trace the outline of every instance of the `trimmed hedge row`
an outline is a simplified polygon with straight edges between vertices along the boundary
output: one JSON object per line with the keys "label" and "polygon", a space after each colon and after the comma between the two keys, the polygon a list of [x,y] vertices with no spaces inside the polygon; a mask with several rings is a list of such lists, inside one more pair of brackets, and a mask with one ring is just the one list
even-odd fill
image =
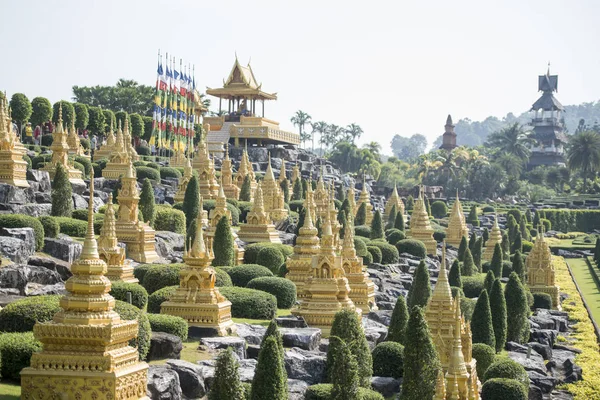
{"label": "trimmed hedge row", "polygon": [[[322,383],[309,386],[305,394],[305,400],[332,400],[332,393],[333,385],[328,383]],[[385,398],[379,393],[373,390],[360,387],[359,386],[357,395],[356,400],[385,400]]]}
{"label": "trimmed hedge row", "polygon": [[252,289],[260,290],[275,296],[277,300],[277,307],[281,309],[288,309],[292,307],[296,300],[296,288],[295,284],[286,278],[276,277],[270,277],[260,277],[252,279],[247,285],[246,287]]}
{"label": "trimmed hedge row", "polygon": [[390,264],[399,263],[399,253],[398,249],[394,246],[388,243],[383,240],[379,241],[380,240],[372,240],[369,245],[377,247],[381,252],[381,263],[386,265]]}
{"label": "trimmed hedge row", "polygon": [[427,249],[423,242],[413,239],[404,239],[399,241],[395,245],[399,254],[406,253],[410,254],[416,257],[425,258],[427,254]]}
{"label": "trimmed hedge row", "polygon": [[151,294],[154,292],[167,286],[179,285],[179,272],[184,264],[153,264],[146,271],[141,282],[142,286]]}
{"label": "trimmed hedge row", "polygon": [[175,335],[179,337],[184,341],[188,338],[188,325],[187,321],[180,317],[163,314],[147,314],[148,318],[151,328],[152,332],[162,332],[171,334]]}
{"label": "trimmed hedge row", "polygon": [[39,220],[43,227],[45,237],[52,238],[57,238],[60,232],[60,226],[54,217],[48,216],[39,216]]}
{"label": "trimmed hedge row", "polygon": [[274,243],[265,243],[262,242],[258,243],[253,243],[246,246],[244,250],[244,264],[258,264],[257,261],[259,252],[264,248],[275,248],[279,250],[285,259],[293,254],[293,247],[289,245]]}
{"label": "trimmed hedge row", "polygon": [[179,285],[175,285],[171,286],[168,286],[158,290],[149,295],[148,302],[148,313],[159,314],[161,307],[160,307],[163,302],[168,301],[170,297],[174,294]]}
{"label": "trimmed hedge row", "polygon": [[255,264],[243,264],[233,267],[227,271],[231,279],[234,286],[242,287],[246,287],[250,281],[256,278],[263,277],[273,277],[271,270],[261,265]]}
{"label": "trimmed hedge row", "polygon": [[0,330],[4,332],[25,332],[32,331],[36,322],[44,322],[52,320],[53,316],[59,311],[59,301],[61,296],[56,295],[50,296],[39,296],[29,297],[10,303],[0,311]]}
{"label": "trimmed hedge row", "polygon": [[576,231],[583,232],[591,232],[599,226],[600,226],[600,210],[581,210],[559,209],[545,209],[544,211],[546,219],[550,220],[552,229],[564,232]]}
{"label": "trimmed hedge row", "polygon": [[273,319],[277,310],[277,299],[271,294],[261,291],[247,288],[235,287],[224,287],[219,289],[222,295],[226,297],[232,304],[231,309],[233,318],[264,319]]}
{"label": "trimmed hedge row", "polygon": [[115,310],[123,320],[138,320],[138,336],[130,341],[129,345],[137,348],[140,356],[140,360],[144,360],[146,357],[150,347],[151,335],[151,327],[148,318],[148,314],[134,306],[125,302],[117,300],[115,306]]}
{"label": "trimmed hedge row", "polygon": [[113,296],[116,300],[127,301],[127,293],[130,292],[132,296],[132,304],[141,310],[145,310],[146,306],[148,302],[148,293],[144,287],[137,283],[132,283],[120,281],[112,282],[111,289],[109,294]]}
{"label": "trimmed hedge row", "polygon": [[23,368],[29,367],[32,354],[38,351],[42,350],[42,343],[36,340],[32,332],[26,332],[24,333],[4,333],[0,334],[0,374],[3,378],[10,379],[17,381],[20,379],[20,373]]}
{"label": "trimmed hedge row", "polygon": [[22,228],[29,227],[33,229],[36,242],[36,250],[40,251],[44,246],[44,228],[41,222],[37,218],[26,215],[16,214],[0,214],[0,226],[6,228]]}
{"label": "trimmed hedge row", "polygon": [[87,222],[83,220],[73,218],[65,217],[54,217],[56,221],[60,227],[60,232],[66,235],[73,237],[84,237],[86,233],[87,229]]}

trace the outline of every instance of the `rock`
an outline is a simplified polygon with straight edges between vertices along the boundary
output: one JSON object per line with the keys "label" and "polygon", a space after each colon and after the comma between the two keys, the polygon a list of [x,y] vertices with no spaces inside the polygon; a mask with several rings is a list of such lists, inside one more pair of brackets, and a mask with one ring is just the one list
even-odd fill
{"label": "rock", "polygon": [[70,270],[70,264],[61,260],[55,258],[43,257],[33,255],[28,258],[27,264],[30,265],[43,267],[56,272],[60,275],[62,280],[65,281],[72,276],[72,272]]}
{"label": "rock", "polygon": [[82,244],[79,243],[72,240],[61,239],[45,238],[44,241],[44,252],[54,257],[67,262],[71,264],[74,261],[79,258],[82,248]]}
{"label": "rock", "polygon": [[329,348],[329,339],[323,338],[322,338],[320,343],[319,346],[319,351],[325,353],[327,353]]}
{"label": "rock", "polygon": [[368,319],[372,320],[381,324],[389,327],[391,320],[392,311],[390,310],[379,310],[375,311],[371,311],[367,316]]}
{"label": "rock", "polygon": [[291,315],[287,316],[277,317],[275,319],[279,327],[284,328],[307,328],[308,326],[304,318]]}
{"label": "rock", "polygon": [[182,394],[179,377],[176,371],[163,366],[150,365],[148,370],[147,385],[147,396],[151,399],[180,400]]}
{"label": "rock", "polygon": [[202,374],[202,368],[199,366],[190,362],[179,360],[168,360],[166,363],[167,367],[176,372],[179,378],[182,394],[187,398],[200,398],[206,395],[207,391]]}
{"label": "rock", "polygon": [[375,321],[368,318],[362,317],[362,324],[365,332],[365,336],[372,350],[379,343],[385,340],[388,331],[387,326]]}
{"label": "rock", "polygon": [[[251,359],[243,359],[239,361],[239,367],[238,371],[242,382],[252,382],[257,363],[257,360]],[[209,391],[212,384],[214,378],[215,368],[215,360],[206,360],[200,361],[198,363],[202,369],[202,376],[204,377],[204,381]]]}
{"label": "rock", "polygon": [[51,193],[47,192],[36,192],[35,195],[35,202],[39,204],[46,203],[51,203]]}
{"label": "rock", "polygon": [[554,344],[559,333],[555,330],[547,329],[530,329],[530,341],[538,342],[539,343],[548,345],[552,347]]}
{"label": "rock", "polygon": [[538,387],[530,383],[528,395],[528,400],[543,400],[543,395],[542,390]]}
{"label": "rock", "polygon": [[554,358],[546,364],[547,368],[555,378],[557,378],[559,384],[566,383],[571,383],[582,379],[582,369],[574,363],[574,354],[572,358],[565,355],[560,355],[556,353],[564,350],[556,350],[554,353]]}
{"label": "rock", "polygon": [[289,379],[296,379],[304,381],[308,384],[311,385],[323,382],[325,377],[326,356],[324,353],[307,351],[297,348],[293,348],[284,352],[284,360],[287,374]]}
{"label": "rock", "polygon": [[33,254],[33,252],[29,250],[26,242],[17,238],[0,236],[0,255],[9,259],[13,262],[22,264],[26,262],[29,255]]}
{"label": "rock", "polygon": [[318,349],[321,338],[321,330],[317,328],[281,328],[280,330],[283,340],[283,345],[286,347],[298,347],[302,349],[311,351]]}
{"label": "rock", "polygon": [[43,285],[36,283],[28,283],[25,288],[25,294],[28,296],[53,295],[63,295],[67,293],[64,283],[60,282],[52,285]]}
{"label": "rock", "polygon": [[226,336],[224,337],[218,337],[204,338],[200,339],[200,344],[206,346],[209,350],[214,351],[218,349],[223,349],[232,348],[233,352],[241,359],[246,359],[246,341],[240,337]]}
{"label": "rock", "polygon": [[400,388],[402,380],[389,377],[379,377],[375,376],[371,378],[371,385],[373,389],[381,394],[386,398],[391,397],[395,394],[400,392]]}
{"label": "rock", "polygon": [[149,360],[155,360],[169,358],[180,359],[180,353],[183,348],[181,337],[163,332],[152,332],[150,347],[147,358]]}
{"label": "rock", "polygon": [[0,204],[25,204],[29,202],[25,190],[6,183],[0,183]]}
{"label": "rock", "polygon": [[43,192],[50,192],[51,188],[51,183],[48,171],[29,169],[27,171],[26,179],[29,181],[38,183],[38,191]]}
{"label": "rock", "polygon": [[29,215],[34,217],[45,216],[49,216],[51,212],[51,204],[27,204],[23,205],[14,205],[11,209],[13,213],[18,214],[22,214]]}
{"label": "rock", "polygon": [[287,379],[288,389],[288,400],[304,400],[306,391],[309,385],[305,382],[301,380],[291,379]]}
{"label": "rock", "polygon": [[260,345],[247,345],[246,352],[246,354],[247,358],[254,359],[258,360],[258,358],[260,350]]}
{"label": "rock", "polygon": [[73,208],[74,210],[81,209],[87,209],[88,207],[88,202],[82,195],[75,193],[72,194],[73,204]]}
{"label": "rock", "polygon": [[251,162],[265,163],[267,162],[269,157],[268,150],[267,148],[263,147],[249,147],[248,150],[248,155]]}
{"label": "rock", "polygon": [[74,194],[83,195],[87,189],[87,185],[84,181],[84,183],[75,183],[71,182],[72,190]]}
{"label": "rock", "polygon": [[532,316],[531,315],[530,320],[534,322],[538,325],[540,329],[555,329],[555,322],[553,319],[544,317],[545,316],[538,315],[536,316]]}
{"label": "rock", "polygon": [[0,236],[4,236],[19,239],[25,242],[28,252],[32,254],[36,251],[36,241],[34,231],[32,228],[24,227],[26,228],[0,228]]}
{"label": "rock", "polygon": [[552,357],[552,352],[553,354],[552,348],[548,345],[543,344],[535,342],[531,342],[533,343],[529,343],[529,345],[532,349],[542,356],[544,360],[550,360]]}
{"label": "rock", "polygon": [[156,250],[158,255],[162,258],[168,259],[176,252],[182,253],[184,248],[184,239],[183,235],[168,231],[158,231],[155,233],[156,239]]}
{"label": "rock", "polygon": [[278,231],[279,236],[282,243],[283,244],[292,245],[294,244],[294,240],[296,236],[295,234]]}
{"label": "rock", "polygon": [[555,387],[557,383],[557,379],[551,376],[547,376],[546,374],[541,374],[535,371],[527,371],[532,384],[541,389],[542,393],[546,394],[551,392]]}
{"label": "rock", "polygon": [[265,327],[258,325],[252,325],[245,323],[241,324],[236,324],[237,330],[237,335],[245,340],[247,344],[252,345],[260,345],[263,337],[266,331]]}
{"label": "rock", "polygon": [[43,285],[52,285],[63,282],[60,276],[56,271],[51,271],[43,267],[15,264],[0,268],[0,288],[10,288],[19,290],[19,295],[26,295],[26,288],[29,283],[35,283]]}
{"label": "rock", "polygon": [[524,367],[526,371],[534,371],[544,375],[546,374],[546,369],[543,358],[537,353],[532,351],[528,360],[527,355],[519,352],[515,352],[509,351],[508,354],[509,357],[520,364]]}

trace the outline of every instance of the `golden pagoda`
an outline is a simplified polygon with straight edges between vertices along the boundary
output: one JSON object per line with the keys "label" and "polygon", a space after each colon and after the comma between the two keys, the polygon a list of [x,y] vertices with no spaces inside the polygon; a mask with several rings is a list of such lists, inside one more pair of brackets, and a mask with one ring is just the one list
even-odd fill
{"label": "golden pagoda", "polygon": [[292,188],[295,183],[297,179],[301,179],[301,173],[297,163],[297,161],[292,170],[292,174],[291,178],[290,185]]}
{"label": "golden pagoda", "polygon": [[71,122],[71,127],[69,131],[67,139],[67,143],[69,147],[68,154],[76,156],[81,156],[89,158],[90,156],[86,154],[81,144],[80,139],[77,133],[75,126],[75,118],[73,118]]}
{"label": "golden pagoda", "polygon": [[370,280],[369,276],[364,267],[362,257],[357,257],[354,245],[354,227],[352,215],[348,215],[342,246],[342,265],[351,290],[349,296],[355,305],[361,309],[363,314],[367,314],[378,309],[375,300],[374,283]]}
{"label": "golden pagoda", "polygon": [[229,147],[226,143],[224,158],[222,162],[221,171],[221,184],[223,187],[224,192],[227,198],[235,199],[238,200],[241,188],[234,184],[233,179],[233,172],[231,159],[229,157]]}
{"label": "golden pagoda", "polygon": [[[209,222],[207,232],[207,240],[209,248],[213,249],[213,241],[217,225],[222,217],[226,216],[231,224],[232,218],[230,210],[227,207],[227,201],[223,190],[223,186],[219,184],[218,194],[216,198],[215,207],[210,211],[209,218]],[[235,256],[236,264],[243,264],[244,249],[239,247],[235,241],[238,237],[235,231],[231,228],[231,233],[234,240],[233,245]]]}
{"label": "golden pagoda", "polygon": [[482,257],[483,261],[492,261],[494,251],[496,243],[501,244],[502,242],[502,233],[498,225],[498,220],[497,216],[496,216],[492,230],[490,232],[489,238],[486,243],[485,249]]}
{"label": "golden pagoda", "polygon": [[279,183],[275,180],[271,165],[270,156],[269,157],[267,169],[262,183],[263,187],[263,198],[265,206],[265,210],[269,213],[270,218],[274,221],[280,221],[284,219],[288,216],[288,212],[285,206],[284,195]]}
{"label": "golden pagoda", "polygon": [[410,230],[409,234],[411,238],[419,240],[423,242],[427,249],[427,253],[435,255],[437,251],[437,243],[433,238],[434,231],[430,224],[429,217],[425,208],[423,192],[423,188],[421,186],[419,193],[419,197],[415,202],[413,211],[410,222]]}
{"label": "golden pagoda", "polygon": [[319,254],[320,248],[317,228],[313,224],[313,212],[308,195],[304,202],[305,212],[303,225],[299,230],[293,254],[287,259],[286,264],[288,271],[286,278],[290,280],[296,285],[297,291],[297,298],[301,301],[311,293],[304,291],[305,283],[312,273],[312,259]]}
{"label": "golden pagoda", "polygon": [[398,193],[396,183],[395,185],[392,194],[386,203],[384,211],[384,216],[386,221],[389,220],[391,211],[392,211],[394,204],[396,207],[396,213],[401,212],[405,216],[405,207],[403,202]]}
{"label": "golden pagoda", "polygon": [[82,172],[74,167],[72,160],[69,160],[68,153],[69,148],[63,126],[62,113],[62,105],[59,105],[59,117],[57,125],[52,134],[53,138],[52,144],[50,148],[52,151],[52,160],[40,169],[48,172],[52,180],[56,172],[57,164],[62,164],[69,176],[69,181],[72,183],[83,185]]}
{"label": "golden pagoda", "polygon": [[127,253],[128,257],[138,262],[147,263],[151,263],[159,259],[155,249],[155,231],[147,224],[139,220],[138,215],[139,192],[137,185],[136,174],[130,161],[125,175],[121,179],[121,188],[118,192],[118,219],[116,223],[116,234],[119,240],[123,242],[127,245]]}
{"label": "golden pagoda", "polygon": [[316,203],[314,199],[314,192],[312,188],[312,181],[310,178],[307,183],[306,198],[307,202],[304,204],[308,204],[309,208],[308,208],[311,212],[311,216],[314,224],[317,220],[316,207]]}
{"label": "golden pagoda", "polygon": [[174,202],[183,202],[188,183],[189,183],[193,175],[193,170],[189,158],[186,158],[186,164],[184,168],[184,173],[183,177],[179,179],[178,187],[178,191],[176,193],[174,197]]}
{"label": "golden pagoda", "polygon": [[463,237],[466,237],[468,240],[469,231],[467,226],[466,221],[457,191],[456,201],[454,203],[449,217],[448,226],[446,230],[446,242],[456,248],[458,248]]}
{"label": "golden pagoda", "polygon": [[132,144],[132,138],[129,129],[129,119],[125,117],[123,136],[124,144],[124,148],[127,152],[132,162],[138,161],[139,159],[140,158]]}
{"label": "golden pagoda", "polygon": [[205,199],[213,199],[217,196],[219,188],[216,178],[216,174],[214,166],[214,162],[208,152],[205,142],[202,139],[198,145],[198,149],[193,160],[192,166],[198,173],[200,193]]}
{"label": "golden pagoda", "polygon": [[279,235],[271,221],[269,214],[265,211],[263,199],[261,183],[259,183],[254,196],[254,201],[251,209],[247,215],[245,224],[241,224],[238,233],[239,238],[243,241],[248,243],[261,242],[281,243]]}
{"label": "golden pagoda", "polygon": [[5,112],[6,105],[6,101],[3,97],[0,101],[0,182],[9,184],[14,186],[27,188],[29,185],[26,179],[27,166],[27,162],[23,159],[23,155],[16,147],[17,142],[14,135],[9,133],[12,128],[12,124],[7,126],[6,122],[7,120]]}
{"label": "golden pagoda", "polygon": [[[470,326],[461,315],[460,302],[458,298],[453,298],[446,271],[445,242],[442,248],[442,260],[437,281],[425,311],[425,317],[445,375],[446,383],[446,399],[452,399],[469,400],[474,399],[478,400],[479,386],[476,369],[476,361],[472,356],[472,342]],[[458,385],[458,391],[454,386]]]}
{"label": "golden pagoda", "polygon": [[32,355],[30,366],[21,371],[21,398],[27,400],[81,399],[86,400],[146,399],[147,374],[148,364],[139,361],[139,352],[128,344],[130,340],[136,338],[138,333],[138,322],[134,320],[122,320],[114,310],[115,300],[110,294],[111,282],[105,275],[108,265],[100,258],[93,228],[93,178],[90,184],[87,231],[80,258],[71,265],[73,276],[64,284],[68,293],[60,299],[61,310],[55,314],[52,322],[38,323],[34,326],[34,335],[43,345],[43,350]]}
{"label": "golden pagoda", "polygon": [[114,128],[112,118],[110,122],[110,127],[107,135],[106,144],[102,145],[99,149],[95,151],[93,157],[93,161],[96,162],[99,160],[105,158],[109,160],[115,148],[116,140],[113,131]]}
{"label": "golden pagoda", "polygon": [[298,307],[291,310],[292,314],[303,318],[310,327],[321,328],[323,337],[329,336],[332,324],[336,313],[345,309],[356,311],[359,315],[363,312],[354,305],[349,296],[350,288],[342,266],[342,257],[337,254],[337,250],[334,246],[335,240],[331,227],[331,222],[327,216],[324,222],[320,244],[320,251],[312,259],[312,270],[304,285],[305,297]]}
{"label": "golden pagoda", "polygon": [[323,167],[321,173],[317,182],[316,188],[313,194],[313,200],[317,209],[315,209],[317,218],[321,218],[322,222],[326,217],[329,210],[329,195],[328,191],[325,186],[323,178]]}
{"label": "golden pagoda", "polygon": [[175,148],[173,152],[173,156],[169,158],[169,166],[174,167],[185,167],[187,158],[184,151],[179,148]]}
{"label": "golden pagoda", "polygon": [[6,93],[5,95],[5,107],[4,105],[6,128],[8,137],[12,138],[11,140],[14,144],[14,150],[18,153],[22,155],[27,154],[27,149],[21,142],[20,137],[17,133],[13,131],[11,109],[8,104],[8,100],[6,98]]}
{"label": "golden pagoda", "polygon": [[436,388],[433,400],[446,400],[446,386],[445,377],[442,369],[439,369],[438,374],[436,381]]}
{"label": "golden pagoda", "polygon": [[552,261],[552,256],[550,248],[544,238],[544,230],[542,225],[536,238],[535,243],[533,248],[526,258],[527,274],[527,283],[531,293],[546,293],[550,295],[552,299],[552,305],[554,309],[560,309],[559,288],[556,284],[555,279],[555,270]]}
{"label": "golden pagoda", "polygon": [[[282,157],[281,162],[280,173],[278,178],[278,182],[281,184],[283,181],[287,179],[286,170],[285,161]],[[289,186],[289,181],[288,184]]]}
{"label": "golden pagoda", "polygon": [[[210,245],[204,240],[200,213],[197,220],[195,237],[191,246],[187,246],[183,257],[185,265],[180,272],[180,286],[170,298],[169,300],[161,304],[161,313],[181,317],[188,321],[189,326],[214,329],[220,337],[235,333],[235,326],[231,318],[231,302],[221,295],[219,291],[215,286],[216,280],[216,271],[210,266],[213,257]],[[200,199],[200,209],[202,209],[202,199]]]}
{"label": "golden pagoda", "polygon": [[370,195],[366,188],[366,181],[363,175],[363,182],[362,189],[360,193],[359,198],[356,205],[356,213],[363,203],[366,204],[366,220],[365,224],[370,226],[373,218],[373,207],[371,201]]}
{"label": "golden pagoda", "polygon": [[100,258],[108,265],[106,276],[112,281],[122,281],[132,283],[140,282],[133,275],[133,267],[128,259],[126,259],[126,252],[124,248],[118,246],[118,240],[116,235],[115,212],[113,206],[112,194],[109,194],[109,198],[104,216],[104,220],[98,242]]}
{"label": "golden pagoda", "polygon": [[357,212],[358,211],[356,202],[355,193],[355,189],[354,184],[351,184],[347,191],[346,198],[347,198],[349,203],[350,209],[355,216]]}
{"label": "golden pagoda", "polygon": [[331,182],[329,189],[329,195],[328,197],[329,201],[328,206],[328,216],[331,226],[332,231],[334,238],[334,246],[339,253],[341,250],[341,242],[339,234],[342,227],[340,223],[337,218],[338,210],[336,209],[334,200],[335,196],[333,185]]}
{"label": "golden pagoda", "polygon": [[126,174],[129,168],[130,161],[133,162],[130,157],[128,150],[126,147],[122,129],[121,128],[121,123],[119,120],[118,124],[116,136],[112,151],[109,155],[109,160],[102,172],[102,176],[107,179],[118,179]]}
{"label": "golden pagoda", "polygon": [[251,187],[250,194],[251,192],[251,197],[250,201],[253,201],[253,196],[255,192],[257,186],[255,174],[253,170],[252,165],[249,160],[247,149],[246,147],[243,151],[242,156],[240,161],[240,165],[234,179],[234,182],[241,191],[246,175],[249,175],[250,183]]}

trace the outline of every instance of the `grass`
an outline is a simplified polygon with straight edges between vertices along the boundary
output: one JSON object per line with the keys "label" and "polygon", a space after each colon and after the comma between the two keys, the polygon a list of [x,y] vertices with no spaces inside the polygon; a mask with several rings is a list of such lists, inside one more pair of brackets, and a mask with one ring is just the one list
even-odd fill
{"label": "grass", "polygon": [[572,249],[593,249],[595,245],[593,244],[575,244],[572,242],[576,239],[566,239],[550,238],[546,238],[546,241],[551,248],[558,248],[567,250]]}
{"label": "grass", "polygon": [[[199,348],[199,340],[189,339],[183,342],[183,347],[180,359],[186,361],[193,363],[204,360],[212,359],[213,355],[210,352],[201,350]],[[154,360],[149,362],[150,365],[164,365],[167,359],[162,359],[160,360]]]}
{"label": "grass", "polygon": [[20,399],[21,389],[20,385],[12,383],[0,383],[0,400],[16,400]]}
{"label": "grass", "polygon": [[569,259],[568,263],[575,279],[586,301],[594,319],[598,323],[600,320],[600,290],[584,258],[579,258],[575,259]]}

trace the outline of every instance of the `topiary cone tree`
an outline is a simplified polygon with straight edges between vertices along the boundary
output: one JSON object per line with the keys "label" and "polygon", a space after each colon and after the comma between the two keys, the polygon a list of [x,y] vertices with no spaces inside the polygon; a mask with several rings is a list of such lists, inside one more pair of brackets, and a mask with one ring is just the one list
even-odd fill
{"label": "topiary cone tree", "polygon": [[492,318],[487,290],[483,289],[476,303],[473,313],[471,321],[472,339],[473,343],[484,343],[492,348],[496,348],[494,331],[493,329]]}
{"label": "topiary cone tree", "polygon": [[511,248],[511,252],[513,253],[517,251],[522,251],[522,239],[521,234],[518,230],[515,235],[515,238],[512,244]]}
{"label": "topiary cone tree", "polygon": [[303,195],[302,183],[300,178],[297,178],[293,184],[293,189],[292,196],[293,200],[303,200],[304,196]]}
{"label": "topiary cone tree", "polygon": [[475,274],[477,270],[477,269],[474,262],[470,248],[466,248],[464,255],[462,267],[461,272],[462,275],[467,276],[471,276]]}
{"label": "topiary cone tree", "polygon": [[251,201],[251,185],[250,176],[247,174],[244,178],[241,189],[240,188],[239,200],[248,202]]}
{"label": "topiary cone tree", "polygon": [[212,262],[212,266],[234,266],[234,240],[231,232],[231,228],[229,220],[227,216],[223,216],[217,224],[213,244],[214,258]]}
{"label": "topiary cone tree", "polygon": [[265,338],[261,345],[254,377],[252,381],[251,400],[258,400],[268,399],[281,400],[287,400],[288,396],[287,383],[287,374],[283,362],[283,352],[279,345],[277,337],[270,336]]}
{"label": "topiary cone tree", "polygon": [[484,238],[480,237],[475,241],[474,247],[472,251],[473,261],[474,261],[477,272],[481,272],[482,268],[482,262],[481,264],[482,259],[483,247],[483,239]]}
{"label": "topiary cone tree", "polygon": [[406,327],[408,321],[409,315],[406,303],[404,296],[400,295],[398,298],[393,310],[390,321],[390,323],[386,340],[404,344],[404,338]]}
{"label": "topiary cone tree", "polygon": [[468,247],[468,242],[466,237],[464,236],[463,236],[459,245],[458,252],[458,256],[457,256],[459,261],[464,261],[464,256],[465,252]]}
{"label": "topiary cone tree", "polygon": [[501,247],[499,243],[496,243],[495,246],[494,251],[490,265],[490,269],[494,274],[496,278],[502,278],[503,262],[503,252]]}
{"label": "topiary cone tree", "polygon": [[336,336],[330,336],[330,349],[328,352],[328,359],[332,359],[331,374],[332,391],[330,399],[334,400],[358,400],[359,376],[357,362],[350,349],[350,345],[347,345],[344,340]]}
{"label": "topiary cone tree", "polygon": [[486,275],[483,286],[483,289],[485,289],[490,293],[492,289],[493,285],[494,282],[496,278],[493,271],[489,270]]}
{"label": "topiary cone tree", "polygon": [[522,254],[521,251],[517,250],[513,256],[512,269],[518,276],[521,282],[524,282],[526,277],[525,264],[523,260]]}
{"label": "topiary cone tree", "polygon": [[478,218],[477,211],[477,206],[474,204],[473,204],[470,210],[467,220],[467,222],[474,226],[480,226],[480,222]]}
{"label": "topiary cone tree", "polygon": [[512,271],[504,291],[507,313],[507,341],[513,341],[519,343],[525,343],[529,337],[529,309],[526,292],[517,274]]}
{"label": "topiary cone tree", "polygon": [[139,205],[140,210],[141,210],[144,222],[148,222],[150,226],[154,226],[155,214],[155,204],[154,191],[151,183],[149,179],[145,178],[140,196]]}
{"label": "topiary cone tree", "polygon": [[239,364],[235,359],[231,348],[228,348],[217,357],[214,379],[209,392],[208,397],[209,400],[229,400],[234,399],[245,400],[245,396],[244,389],[240,380],[239,371],[238,372]]}
{"label": "topiary cone tree", "polygon": [[421,261],[415,272],[413,282],[407,296],[407,301],[408,309],[411,310],[416,306],[423,307],[425,308],[431,295],[430,275],[424,261]]}
{"label": "topiary cone tree", "polygon": [[448,277],[448,281],[450,286],[458,287],[462,289],[462,283],[461,270],[458,259],[455,259],[450,269]]}
{"label": "topiary cone tree", "polygon": [[507,314],[506,303],[502,286],[500,279],[495,279],[489,297],[493,328],[495,337],[495,347],[497,353],[501,351],[505,348],[507,333]]}
{"label": "topiary cone tree", "polygon": [[59,217],[71,217],[73,208],[72,188],[67,170],[63,166],[63,165],[58,162],[54,179],[52,182],[51,198],[52,200],[51,215]]}
{"label": "topiary cone tree", "polygon": [[199,208],[200,198],[198,177],[194,174],[190,180],[187,186],[185,191],[182,210],[186,217],[186,225],[189,226],[197,217],[199,212],[202,212]]}
{"label": "topiary cone tree", "polygon": [[367,212],[366,203],[362,202],[357,211],[356,217],[354,223],[355,227],[356,226],[364,225],[366,222]]}
{"label": "topiary cone tree", "polygon": [[392,207],[388,216],[388,220],[386,226],[387,230],[388,229],[394,228],[397,212],[397,208],[395,204]]}
{"label": "topiary cone tree", "polygon": [[399,230],[404,232],[405,230],[405,225],[404,216],[400,210],[399,212],[397,212],[394,224],[394,228],[399,229]]}
{"label": "topiary cone tree", "polygon": [[381,214],[379,210],[377,210],[374,215],[373,219],[371,222],[371,231],[370,238],[373,239],[379,239],[384,238],[384,232]]}

